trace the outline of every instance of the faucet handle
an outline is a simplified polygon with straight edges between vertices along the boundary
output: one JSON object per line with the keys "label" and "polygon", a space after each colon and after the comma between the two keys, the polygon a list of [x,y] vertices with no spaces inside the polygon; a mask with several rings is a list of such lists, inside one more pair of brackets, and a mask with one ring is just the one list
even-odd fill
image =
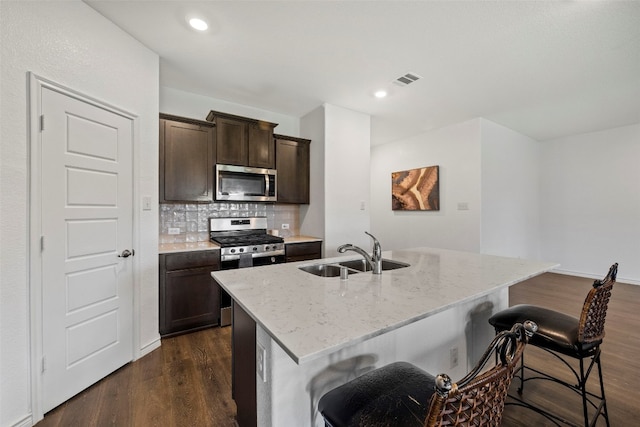
{"label": "faucet handle", "polygon": [[366,231],[364,233],[368,235],[374,240],[374,244],[379,245],[379,243],[375,236],[370,233]]}
{"label": "faucet handle", "polygon": [[375,256],[380,257],[381,255],[381,246],[377,238],[370,233],[366,231],[365,230],[365,234],[369,235],[373,240],[374,242],[373,252]]}

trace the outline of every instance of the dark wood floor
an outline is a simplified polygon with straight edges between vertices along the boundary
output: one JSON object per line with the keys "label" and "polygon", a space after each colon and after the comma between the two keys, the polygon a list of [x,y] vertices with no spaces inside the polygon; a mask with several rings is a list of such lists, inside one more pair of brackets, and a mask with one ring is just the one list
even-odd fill
{"label": "dark wood floor", "polygon": [[[127,365],[47,414],[37,427],[104,426],[203,426],[220,427],[235,426],[235,405],[231,397],[230,327],[211,329],[163,340],[161,348],[142,358]],[[640,425],[640,388],[637,383],[640,378],[640,286],[616,283],[610,304],[602,360],[611,425],[617,427]],[[509,290],[512,304],[523,302],[538,304],[577,315],[593,280],[549,273],[514,286]],[[582,411],[578,396],[553,386],[527,383],[524,396],[578,422]],[[505,410],[503,427],[552,425],[534,412],[509,405]],[[533,346],[527,348],[526,358],[529,363],[540,364],[555,370]],[[606,425],[601,419],[597,425]]]}
{"label": "dark wood floor", "polygon": [[220,427],[235,426],[236,407],[231,397],[231,327],[217,328],[209,329],[162,340],[162,346],[140,359],[125,366],[45,415],[44,419],[35,425],[39,427],[84,427],[95,426],[142,427],[151,426],[174,427],[192,426],[203,427],[211,426]]}

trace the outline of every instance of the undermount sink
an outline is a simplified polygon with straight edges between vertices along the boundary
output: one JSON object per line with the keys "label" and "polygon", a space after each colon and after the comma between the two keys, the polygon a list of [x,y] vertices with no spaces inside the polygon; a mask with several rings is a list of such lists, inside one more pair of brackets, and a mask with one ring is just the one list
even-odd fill
{"label": "undermount sink", "polygon": [[[340,265],[332,264],[318,264],[316,265],[300,266],[298,268],[306,272],[322,277],[340,277],[341,269]],[[349,270],[349,274],[354,274],[358,273],[358,271]]]}
{"label": "undermount sink", "polygon": [[[355,259],[357,260],[346,261],[339,263],[340,266],[344,266],[353,269],[363,272],[367,272],[372,270],[371,266],[363,259]],[[411,265],[406,263],[386,259],[382,259],[382,271],[391,270],[407,267]]]}
{"label": "undermount sink", "polygon": [[[300,269],[311,274],[322,277],[339,277],[341,273],[341,267],[346,267],[349,269],[348,274],[356,274],[359,272],[368,272],[372,270],[369,264],[363,259],[355,259],[357,260],[346,261],[336,264],[322,264],[308,265],[297,267]],[[407,267],[411,264],[409,264],[397,261],[393,261],[388,259],[382,259],[382,270],[392,270]]]}

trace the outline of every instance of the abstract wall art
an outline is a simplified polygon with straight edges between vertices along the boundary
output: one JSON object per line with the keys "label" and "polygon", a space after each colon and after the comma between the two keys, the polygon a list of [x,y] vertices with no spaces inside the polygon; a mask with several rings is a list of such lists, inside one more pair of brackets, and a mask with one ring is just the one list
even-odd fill
{"label": "abstract wall art", "polygon": [[392,210],[431,211],[437,211],[440,209],[439,196],[439,166],[430,166],[421,168],[402,171],[392,173]]}

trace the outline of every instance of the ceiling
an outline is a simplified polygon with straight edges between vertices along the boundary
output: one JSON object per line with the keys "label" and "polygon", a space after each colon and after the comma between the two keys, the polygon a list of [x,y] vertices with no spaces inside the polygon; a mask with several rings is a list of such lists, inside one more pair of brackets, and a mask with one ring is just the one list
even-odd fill
{"label": "ceiling", "polygon": [[[160,56],[160,85],[300,118],[325,102],[371,115],[372,144],[385,143],[481,116],[540,141],[640,122],[640,2],[632,1],[263,1],[84,1]],[[200,34],[188,26],[186,16],[198,15],[208,21],[210,29]],[[409,71],[423,78],[403,88],[392,82]],[[372,93],[384,87],[390,94],[379,100]]]}

